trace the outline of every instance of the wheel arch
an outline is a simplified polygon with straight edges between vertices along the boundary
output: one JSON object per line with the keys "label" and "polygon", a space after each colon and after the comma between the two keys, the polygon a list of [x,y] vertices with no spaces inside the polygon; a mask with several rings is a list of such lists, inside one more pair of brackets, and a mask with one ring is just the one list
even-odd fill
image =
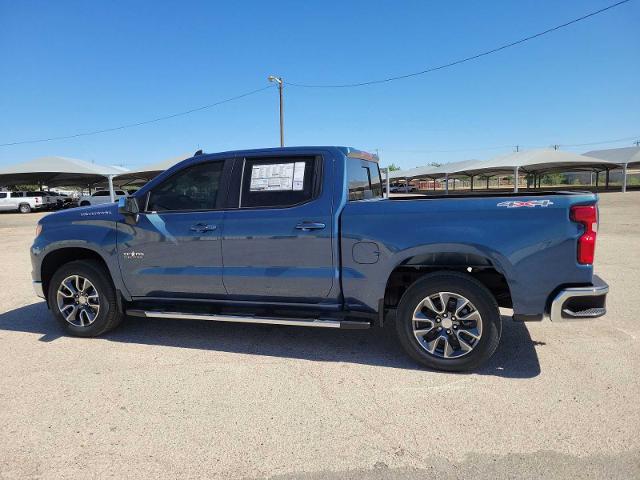
{"label": "wheel arch", "polygon": [[97,252],[89,248],[79,247],[65,247],[53,250],[46,254],[41,263],[40,270],[41,279],[45,298],[48,298],[48,290],[51,279],[57,270],[63,265],[72,261],[79,260],[95,260],[103,267],[108,274],[112,282],[114,284],[112,275],[108,265],[104,258]]}
{"label": "wheel arch", "polygon": [[431,273],[448,271],[465,273],[479,281],[491,292],[499,306],[511,308],[512,304],[511,291],[507,280],[508,276],[505,271],[504,263],[498,256],[476,251],[453,250],[449,248],[442,250],[415,251],[398,257],[388,275],[384,293],[384,306],[391,309],[395,308],[408,288],[421,278]]}

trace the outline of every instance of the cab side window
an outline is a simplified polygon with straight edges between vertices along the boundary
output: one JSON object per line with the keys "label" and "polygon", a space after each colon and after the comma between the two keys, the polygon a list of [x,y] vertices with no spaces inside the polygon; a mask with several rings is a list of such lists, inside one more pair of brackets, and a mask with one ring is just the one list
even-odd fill
{"label": "cab side window", "polygon": [[195,165],[181,170],[151,191],[148,202],[147,211],[177,211],[210,210],[216,209],[224,165],[224,161],[215,161]]}
{"label": "cab side window", "polygon": [[351,158],[347,160],[347,177],[349,196],[349,200],[353,201],[377,198],[382,198],[381,177],[377,163],[359,159]]}

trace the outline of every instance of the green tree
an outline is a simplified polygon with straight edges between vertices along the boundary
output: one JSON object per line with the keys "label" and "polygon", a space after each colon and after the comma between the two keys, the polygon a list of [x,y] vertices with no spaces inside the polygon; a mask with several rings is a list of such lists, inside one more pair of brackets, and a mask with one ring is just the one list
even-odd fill
{"label": "green tree", "polygon": [[15,185],[10,185],[9,184],[8,189],[12,191],[37,191],[41,188],[37,185],[33,184],[13,184]]}
{"label": "green tree", "polygon": [[389,171],[396,171],[401,170],[401,168],[393,163],[392,163],[387,167]]}

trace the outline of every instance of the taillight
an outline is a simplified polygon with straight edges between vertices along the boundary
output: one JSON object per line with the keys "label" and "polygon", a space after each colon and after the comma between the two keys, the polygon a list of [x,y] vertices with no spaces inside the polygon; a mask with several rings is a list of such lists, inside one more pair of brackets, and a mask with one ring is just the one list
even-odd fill
{"label": "taillight", "polygon": [[589,205],[587,206],[575,206],[571,207],[571,219],[574,221],[583,225],[585,230],[578,240],[577,257],[578,263],[583,264],[593,264],[594,258],[598,222],[597,213],[597,209],[595,205]]}
{"label": "taillight", "polygon": [[40,199],[39,197],[35,197],[35,203],[40,203]]}

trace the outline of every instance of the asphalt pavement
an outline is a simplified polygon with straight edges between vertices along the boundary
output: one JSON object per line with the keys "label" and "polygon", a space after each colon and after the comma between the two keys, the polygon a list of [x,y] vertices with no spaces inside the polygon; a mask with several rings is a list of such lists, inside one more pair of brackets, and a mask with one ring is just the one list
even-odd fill
{"label": "asphalt pavement", "polygon": [[0,223],[0,419],[0,478],[230,478],[315,479],[460,478],[640,478],[640,192],[603,194],[601,198],[601,222],[596,254],[596,272],[610,284],[609,313],[601,319],[576,323],[515,323],[504,316],[504,334],[497,352],[486,367],[473,374],[448,374],[425,370],[415,365],[399,348],[391,328],[349,331],[172,320],[127,319],[118,329],[101,338],[85,339],[64,336],[43,304],[32,292],[28,251],[39,215],[0,214]]}

